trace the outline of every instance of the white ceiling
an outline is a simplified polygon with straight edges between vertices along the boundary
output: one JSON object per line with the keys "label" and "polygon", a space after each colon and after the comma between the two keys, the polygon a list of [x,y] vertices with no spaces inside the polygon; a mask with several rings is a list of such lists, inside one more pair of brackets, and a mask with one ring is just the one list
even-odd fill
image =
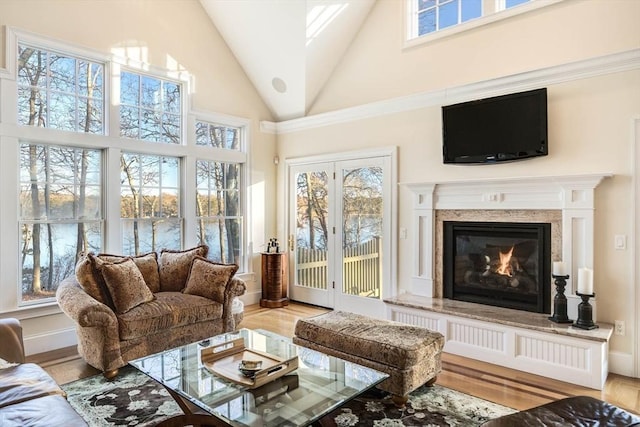
{"label": "white ceiling", "polygon": [[307,112],[360,28],[376,0],[200,0],[202,5],[267,105],[272,112],[275,120],[281,121],[305,116]]}

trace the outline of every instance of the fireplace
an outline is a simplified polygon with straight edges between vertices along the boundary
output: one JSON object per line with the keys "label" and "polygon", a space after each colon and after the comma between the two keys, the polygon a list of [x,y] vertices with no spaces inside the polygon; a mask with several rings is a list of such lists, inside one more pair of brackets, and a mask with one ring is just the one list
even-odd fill
{"label": "fireplace", "polygon": [[443,294],[445,298],[541,313],[550,313],[550,296],[551,224],[547,223],[473,222],[443,221]]}

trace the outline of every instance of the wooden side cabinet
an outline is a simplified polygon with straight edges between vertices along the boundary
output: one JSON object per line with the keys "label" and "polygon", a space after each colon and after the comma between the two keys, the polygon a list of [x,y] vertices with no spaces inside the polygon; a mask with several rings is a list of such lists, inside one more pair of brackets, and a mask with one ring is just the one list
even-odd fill
{"label": "wooden side cabinet", "polygon": [[260,301],[260,307],[277,308],[288,305],[289,301],[287,296],[288,280],[287,259],[285,253],[262,253],[262,297]]}

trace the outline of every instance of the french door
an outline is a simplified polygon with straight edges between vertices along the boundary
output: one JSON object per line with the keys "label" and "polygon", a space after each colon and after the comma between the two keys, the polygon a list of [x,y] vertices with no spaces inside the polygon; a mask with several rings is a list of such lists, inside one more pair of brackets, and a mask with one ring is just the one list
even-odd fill
{"label": "french door", "polygon": [[391,156],[377,157],[332,161],[289,164],[289,188],[290,210],[289,214],[290,284],[290,295],[292,299],[320,306],[379,316],[384,315],[383,295],[388,295],[391,275],[390,261],[391,257],[392,201]]}

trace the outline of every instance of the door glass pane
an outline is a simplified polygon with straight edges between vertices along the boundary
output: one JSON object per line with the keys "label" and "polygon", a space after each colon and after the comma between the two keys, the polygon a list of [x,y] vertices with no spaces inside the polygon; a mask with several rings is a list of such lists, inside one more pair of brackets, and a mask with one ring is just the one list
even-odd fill
{"label": "door glass pane", "polygon": [[375,298],[381,298],[382,271],[383,201],[383,175],[381,167],[363,167],[343,170],[343,211],[342,216],[343,228],[343,293],[352,295]]}
{"label": "door glass pane", "polygon": [[317,172],[303,172],[296,175],[296,285],[306,287],[327,290],[327,258],[328,226],[328,174],[322,170]]}

